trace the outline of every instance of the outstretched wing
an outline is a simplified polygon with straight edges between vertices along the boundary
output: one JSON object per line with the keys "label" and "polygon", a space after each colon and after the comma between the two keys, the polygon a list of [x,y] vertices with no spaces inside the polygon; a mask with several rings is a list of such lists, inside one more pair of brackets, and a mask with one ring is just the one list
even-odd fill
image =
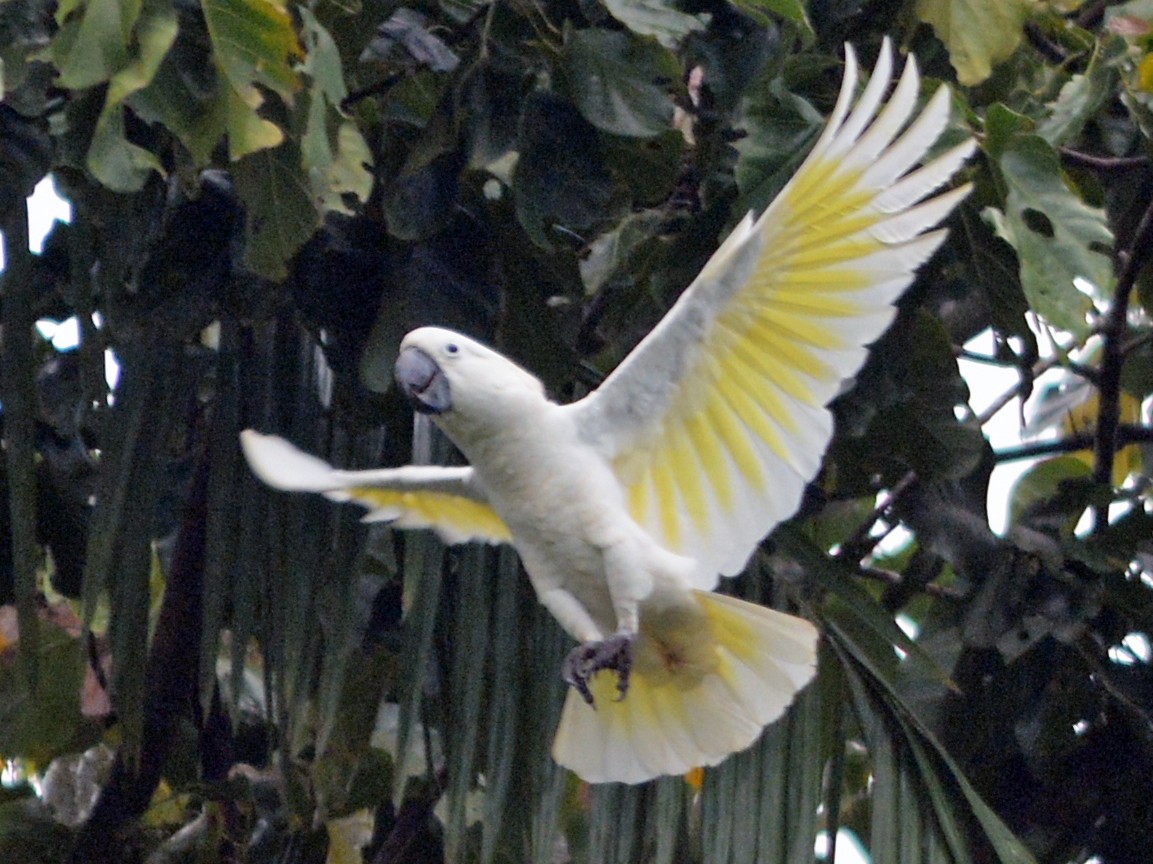
{"label": "outstretched wing", "polygon": [[242,449],[253,472],[267,485],[284,491],[315,492],[337,501],[353,501],[369,509],[363,521],[386,521],[401,529],[432,528],[446,543],[454,544],[477,540],[493,543],[509,542],[510,536],[507,526],[489,505],[482,491],[475,486],[472,468],[465,467],[407,466],[402,468],[361,471],[338,470],[320,459],[303,452],[284,439],[247,429],[240,434]]}
{"label": "outstretched wing", "polygon": [[908,124],[918,102],[919,76],[912,57],[887,104],[881,105],[892,72],[891,50],[887,39],[868,84],[850,112],[857,79],[856,57],[848,47],[844,81],[830,123],[794,177],[758,219],[749,214],[730,235],[667,315],[593,394],[571,406],[584,438],[611,457],[634,518],[667,548],[697,560],[697,587],[712,587],[718,575],[740,572],[763,535],[796,510],[806,483],[816,474],[833,429],[827,404],[864,361],[867,347],[883,333],[894,315],[893,304],[944,238],[944,230],[926,231],[941,221],[968,192],[967,186],[927,198],[950,178],[974,149],[971,139],[919,168],[915,167],[948,124],[949,90],[941,86],[918,117]]}

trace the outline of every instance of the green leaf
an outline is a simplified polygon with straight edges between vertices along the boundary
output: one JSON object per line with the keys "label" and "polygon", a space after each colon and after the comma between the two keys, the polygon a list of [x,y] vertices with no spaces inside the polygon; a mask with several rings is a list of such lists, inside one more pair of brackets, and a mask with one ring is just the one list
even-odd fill
{"label": "green leaf", "polygon": [[372,171],[373,157],[367,143],[355,123],[350,120],[345,120],[339,124],[336,135],[336,150],[328,167],[321,197],[321,206],[326,210],[350,213],[354,212],[345,201],[349,197],[361,202],[366,202],[372,189],[374,180]]}
{"label": "green leaf", "polygon": [[644,211],[626,216],[614,230],[602,234],[590,245],[587,253],[578,264],[582,280],[589,295],[594,294],[606,285],[630,280],[640,268],[634,259],[639,250],[649,250],[658,234],[664,221],[663,213],[655,211]]}
{"label": "green leaf", "polygon": [[1077,288],[1074,280],[1087,280],[1099,291],[1107,290],[1112,278],[1111,252],[1113,240],[1104,211],[1087,206],[1064,181],[1056,151],[1038,135],[1020,134],[1008,141],[997,162],[1008,189],[1004,212],[989,207],[983,212],[997,233],[1018,252],[1022,285],[1032,309],[1046,318],[1052,325],[1083,337],[1088,333],[1091,300]]}
{"label": "green leaf", "polygon": [[[218,93],[210,116],[215,120],[222,120],[228,143],[230,158],[235,161],[264,149],[275,148],[285,140],[284,133],[278,125],[258,115],[255,108],[262,104],[262,99],[254,106],[240,93],[231,87],[222,76],[219,80]],[[211,122],[208,127],[216,129],[218,122]]]}
{"label": "green leaf", "polygon": [[71,89],[85,89],[106,82],[128,62],[129,39],[141,7],[139,0],[90,0],[79,12],[80,4],[60,4],[56,17],[61,27],[50,47],[51,55],[59,72],[58,81],[61,86]]}
{"label": "green leaf", "polygon": [[[961,841],[961,832],[955,829],[956,815],[946,798],[936,764],[948,770],[951,782],[955,783],[1003,864],[1036,864],[1030,851],[1008,828],[1000,818],[986,803],[965,776],[960,767],[913,708],[901,695],[901,682],[893,673],[893,666],[888,662],[885,647],[861,642],[846,642],[838,631],[836,644],[839,650],[845,650],[869,672],[870,679],[879,689],[880,701],[902,732],[901,740],[911,747],[920,769],[921,780],[925,783],[941,828],[951,844]],[[872,702],[864,694],[863,680],[855,672],[851,664],[845,662],[846,671],[860,702]]]}
{"label": "green leaf", "polygon": [[5,0],[0,6],[0,90],[7,105],[26,116],[47,113],[45,106],[49,93],[49,88],[56,73],[50,64],[41,62],[44,45],[48,43],[56,27],[51,18],[42,14],[44,6],[40,0]]}
{"label": "green leaf", "polygon": [[1035,124],[1032,119],[1011,109],[1003,103],[997,102],[988,108],[985,121],[985,140],[983,146],[985,152],[992,160],[999,160],[1003,155],[1015,136],[1035,131]]}
{"label": "green leaf", "polygon": [[[700,16],[687,14],[674,8],[665,0],[602,0],[612,16],[638,35],[653,37],[666,48],[676,48],[681,40],[691,32],[705,29],[705,22]],[[590,30],[588,32],[608,33],[610,31]]]}
{"label": "green leaf", "polygon": [[628,187],[632,195],[634,207],[647,206],[656,208],[665,205],[673,194],[683,167],[683,156],[686,145],[684,136],[678,130],[670,129],[661,134],[645,139],[606,136],[603,142],[606,152],[606,160],[610,168]]}
{"label": "green leaf", "polygon": [[507,154],[514,145],[517,124],[523,102],[522,94],[524,83],[521,78],[491,62],[483,64],[466,82],[460,98],[463,111],[464,136],[470,167],[484,168]]}
{"label": "green leaf", "polygon": [[959,82],[970,87],[979,84],[989,77],[993,66],[1009,57],[1016,49],[1022,38],[1023,28],[1033,9],[1032,0],[917,0],[915,11],[921,21],[932,26],[938,37],[947,47],[951,63],[956,71]]}
{"label": "green leaf", "polygon": [[1113,38],[1095,52],[1085,73],[1073,75],[1062,87],[1056,101],[1051,104],[1049,117],[1039,124],[1036,133],[1053,146],[1059,146],[1077,138],[1086,124],[1115,94],[1118,82],[1117,67],[1110,60],[1127,49],[1123,39]]}
{"label": "green leaf", "polygon": [[152,172],[163,173],[163,167],[155,154],[128,141],[125,136],[123,103],[133,94],[149,85],[177,37],[177,15],[168,0],[146,0],[134,32],[138,55],[109,80],[104,106],[95,128],[87,159],[87,167],[98,180],[114,191],[129,193],[140,190]]}
{"label": "green leaf", "polygon": [[246,208],[246,265],[255,272],[273,279],[283,278],[287,271],[286,264],[319,225],[319,216],[313,202],[310,184],[301,171],[299,150],[289,141],[278,147],[259,151],[240,160],[232,168],[238,194]]}
{"label": "green leaf", "polygon": [[328,103],[338,106],[347,94],[339,51],[330,33],[320,22],[312,11],[306,7],[301,7],[298,11],[301,17],[303,36],[308,49],[300,69],[313,80],[314,89],[322,94]]}
{"label": "green leaf", "polygon": [[549,232],[574,242],[585,242],[578,232],[611,215],[614,189],[613,179],[607,170],[595,130],[572,104],[550,93],[535,91],[528,97],[522,117],[518,138],[519,157],[513,176],[513,190],[518,219],[537,245],[549,249],[552,244]]}
{"label": "green leaf", "polygon": [[[53,168],[54,144],[47,123],[38,118],[25,116],[12,106],[6,104],[0,111],[0,138],[3,154],[0,158],[0,220],[22,219],[25,199],[33,193],[37,184]],[[0,74],[4,68],[0,57]]]}
{"label": "green leaf", "polygon": [[804,3],[800,0],[734,0],[734,5],[738,8],[750,13],[759,18],[766,20],[765,13],[769,13],[797,25],[806,39],[812,38],[815,34],[807,15]]}
{"label": "green leaf", "polygon": [[[222,100],[229,85],[215,71],[209,56],[189,49],[182,37],[175,44],[147,86],[130,97],[127,103],[144,122],[162,125],[189,151],[196,167],[208,166],[214,149],[227,130]],[[198,87],[201,78],[206,78],[206,89]]]}
{"label": "green leaf", "polygon": [[[1062,483],[1070,481],[1088,481],[1092,474],[1092,469],[1084,460],[1072,455],[1066,455],[1038,462],[1022,475],[1013,486],[1009,502],[1009,525],[1019,525],[1034,510],[1052,500],[1058,495]],[[1078,508],[1078,512],[1070,514],[1070,522],[1075,523],[1083,508]]]}
{"label": "green leaf", "polygon": [[0,803],[0,854],[5,860],[27,864],[46,864],[67,860],[74,842],[74,833],[55,818],[52,812],[40,799],[34,797]]}
{"label": "green leaf", "polygon": [[806,99],[788,91],[782,78],[774,78],[767,88],[758,88],[749,94],[745,102],[744,119],[748,135],[735,144],[740,156],[735,172],[744,208],[761,210],[771,201],[792,176],[805,157],[825,123],[825,119]]}
{"label": "green leaf", "polygon": [[117,192],[128,193],[140,191],[151,172],[163,173],[163,167],[155,154],[128,141],[126,137],[123,114],[115,109],[101,117],[94,131],[86,163],[93,176],[110,189]]}
{"label": "green leaf", "polygon": [[1147,341],[1142,344],[1136,345],[1127,351],[1121,373],[1121,386],[1131,396],[1139,400],[1143,400],[1153,392],[1153,343]]}
{"label": "green leaf", "polygon": [[668,94],[669,87],[679,76],[679,67],[672,53],[653,42],[632,37],[625,33],[596,29],[569,30],[566,35],[563,65],[566,93],[587,120],[604,131],[621,136],[648,137],[670,130],[673,106]]}
{"label": "green leaf", "polygon": [[[877,675],[897,675],[899,665],[910,673],[951,687],[947,676],[916,642],[899,627],[891,614],[880,605],[852,576],[850,566],[836,559],[831,558],[800,533],[794,525],[787,523],[774,531],[773,538],[784,552],[795,561],[829,593],[821,607],[821,619],[842,637],[846,645]],[[895,649],[899,649],[906,656],[900,661]]]}
{"label": "green leaf", "polygon": [[[227,78],[206,62],[207,75],[201,65],[202,56],[183,48],[180,39],[149,85],[131,98],[130,104],[144,120],[163,124],[188,150],[198,168],[210,164],[215,149],[222,138],[227,138],[231,158],[235,160],[252,153],[279,145],[286,137],[280,127],[259,115],[232,86]],[[207,92],[198,88],[202,77],[207,77]],[[263,97],[254,89],[258,108]]]}
{"label": "green leaf", "polygon": [[983,291],[989,307],[989,319],[998,332],[1020,336],[1027,345],[1035,346],[1036,338],[1026,319],[1029,308],[1018,275],[1018,264],[1013,250],[995,236],[989,225],[982,220],[972,204],[966,200],[958,210],[961,227],[952,236],[963,241],[962,249],[972,276],[972,283]]}

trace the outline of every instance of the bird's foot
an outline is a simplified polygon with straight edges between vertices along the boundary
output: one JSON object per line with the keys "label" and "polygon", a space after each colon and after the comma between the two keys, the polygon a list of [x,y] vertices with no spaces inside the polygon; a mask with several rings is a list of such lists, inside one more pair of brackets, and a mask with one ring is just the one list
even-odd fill
{"label": "bird's foot", "polygon": [[569,652],[562,667],[562,677],[567,684],[575,688],[587,704],[595,708],[594,698],[588,686],[589,681],[599,670],[614,670],[618,676],[618,701],[624,698],[628,689],[633,660],[633,643],[636,635],[618,633],[605,640],[582,643]]}

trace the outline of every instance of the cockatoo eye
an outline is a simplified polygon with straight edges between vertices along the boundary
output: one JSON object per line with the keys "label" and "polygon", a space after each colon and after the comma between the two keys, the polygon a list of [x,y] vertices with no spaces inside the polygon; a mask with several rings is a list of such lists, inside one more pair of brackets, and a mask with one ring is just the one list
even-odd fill
{"label": "cockatoo eye", "polygon": [[444,350],[448,354],[453,355],[458,354],[460,349],[458,345],[454,343],[447,343]]}

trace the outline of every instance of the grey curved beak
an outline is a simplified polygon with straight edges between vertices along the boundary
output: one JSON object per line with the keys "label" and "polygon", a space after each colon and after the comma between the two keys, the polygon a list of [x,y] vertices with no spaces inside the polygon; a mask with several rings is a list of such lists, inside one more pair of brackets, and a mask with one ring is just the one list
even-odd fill
{"label": "grey curved beak", "polygon": [[409,346],[400,352],[395,365],[395,378],[401,390],[419,413],[440,414],[452,408],[451,392],[448,380],[435,360],[419,348]]}

